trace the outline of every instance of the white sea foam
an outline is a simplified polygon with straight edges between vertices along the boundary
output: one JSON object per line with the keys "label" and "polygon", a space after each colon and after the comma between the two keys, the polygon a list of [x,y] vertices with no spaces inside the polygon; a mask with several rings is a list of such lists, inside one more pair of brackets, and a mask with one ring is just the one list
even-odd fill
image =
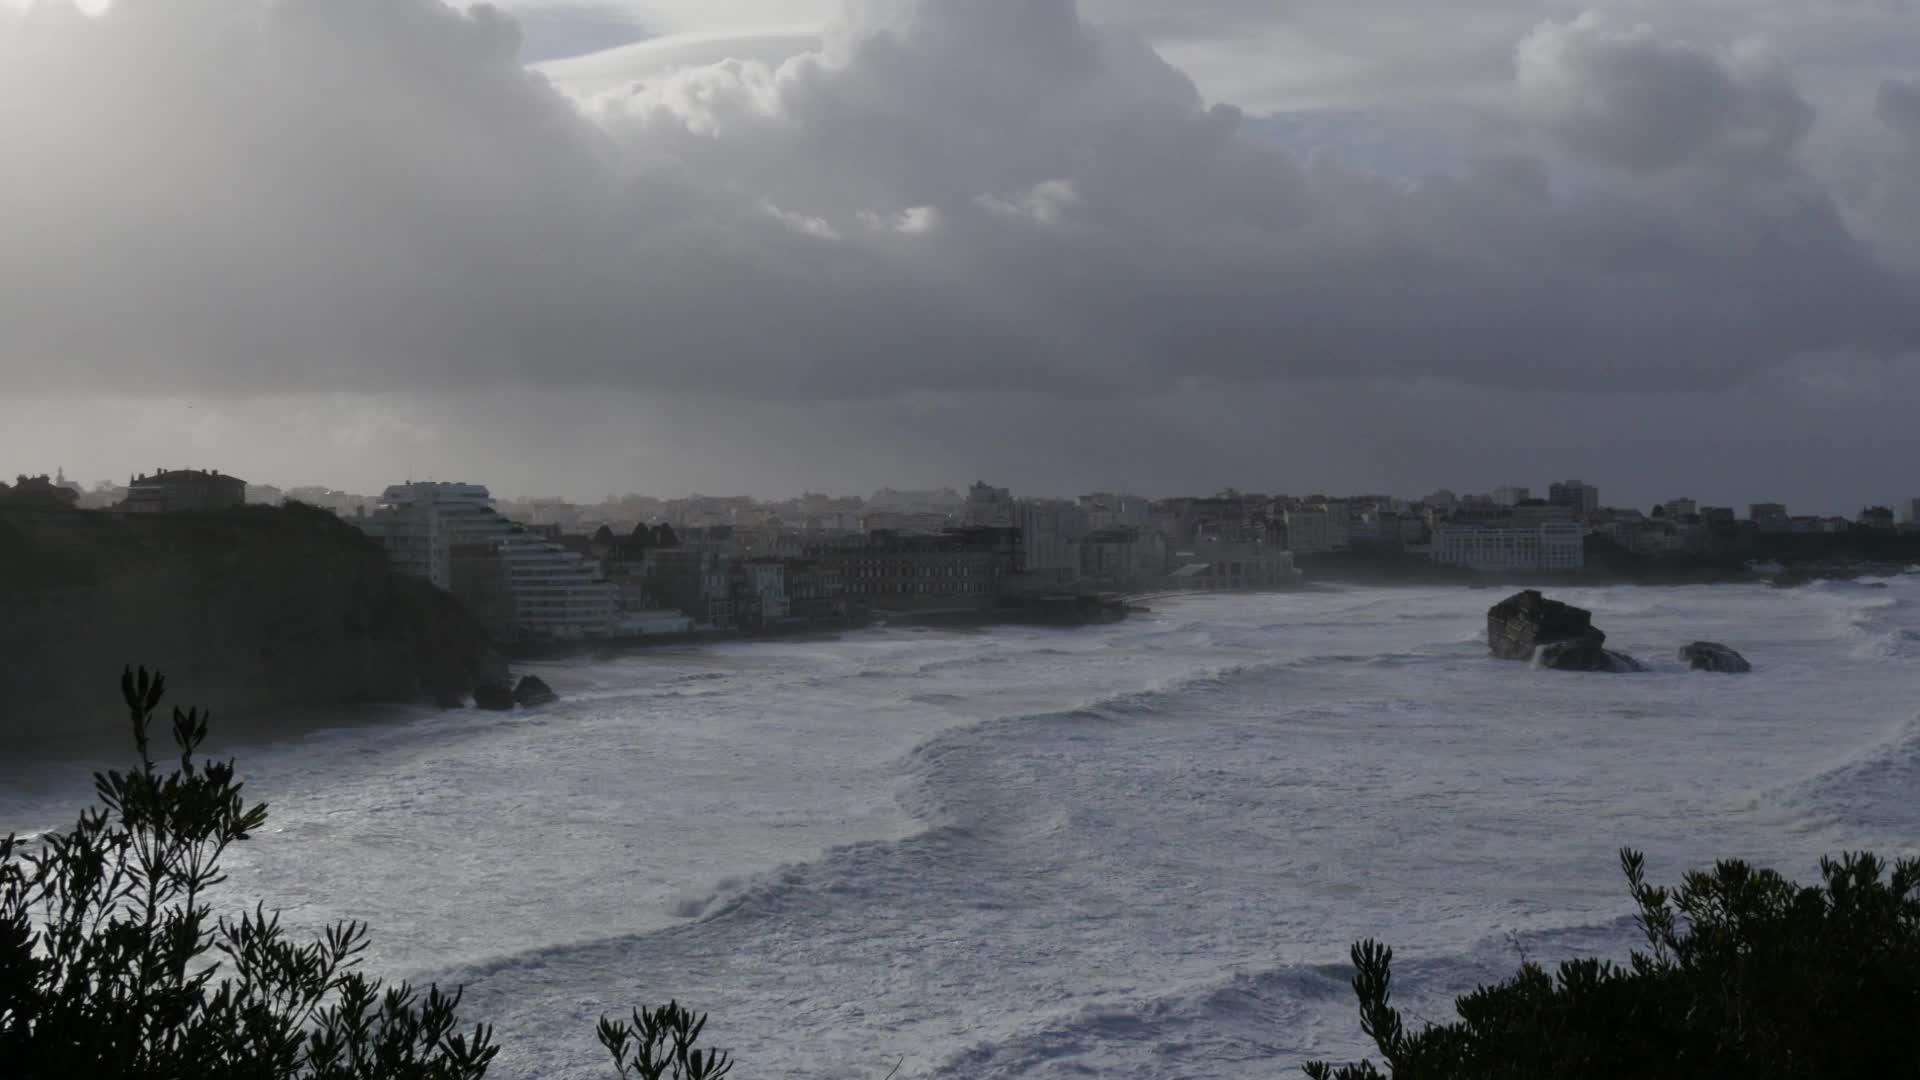
{"label": "white sea foam", "polygon": [[[345,727],[243,754],[250,791],[273,804],[270,828],[236,853],[228,896],[283,906],[293,926],[354,917],[372,922],[378,971],[467,983],[470,1014],[499,1025],[502,1077],[601,1077],[605,1071],[590,1029],[598,1014],[673,996],[713,1011],[709,1032],[756,1077],[877,1077],[983,1077],[1284,1075],[1303,1058],[1364,1051],[1346,984],[1347,946],[1370,935],[1397,946],[1397,995],[1424,1016],[1443,1016],[1452,995],[1511,970],[1520,956],[1621,955],[1636,942],[1614,851],[1636,845],[1663,881],[1720,856],[1755,858],[1807,879],[1820,854],[1867,845],[1889,852],[1919,832],[1920,727],[1912,697],[1920,576],[1804,588],[1586,588],[1558,594],[1592,610],[1612,647],[1650,664],[1637,676],[1573,676],[1487,658],[1483,615],[1500,590],[1384,589],[1162,599],[1151,616],[1074,632],[1015,627],[967,634],[880,629],[839,639],[687,648],[542,668],[566,699],[537,715],[426,714],[402,725]],[[70,820],[91,789],[78,769],[0,771],[0,829],[42,830]],[[1725,641],[1755,662],[1753,674],[1715,679],[1685,671],[1673,652],[1694,638]]]}

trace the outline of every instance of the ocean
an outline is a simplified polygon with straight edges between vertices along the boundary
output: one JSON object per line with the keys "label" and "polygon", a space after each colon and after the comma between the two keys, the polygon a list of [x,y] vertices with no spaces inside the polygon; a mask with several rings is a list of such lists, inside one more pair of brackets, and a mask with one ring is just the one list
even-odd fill
{"label": "ocean", "polygon": [[[1353,940],[1375,936],[1396,948],[1396,998],[1418,1018],[1450,1017],[1452,997],[1534,960],[1624,953],[1638,941],[1616,851],[1639,847],[1661,883],[1720,858],[1745,857],[1810,881],[1821,855],[1853,849],[1912,854],[1920,816],[1915,660],[1920,657],[1920,575],[1787,589],[1735,586],[1557,589],[1651,671],[1634,675],[1556,673],[1487,656],[1484,611],[1510,589],[1362,588],[1168,598],[1126,623],[1079,629],[871,630],[832,640],[729,644],[538,667],[566,700],[517,714],[417,712],[380,724],[354,723],[242,749],[240,772],[272,809],[269,826],[230,858],[229,906],[261,900],[301,929],[348,917],[372,924],[374,972],[466,986],[465,1016],[497,1025],[499,1077],[610,1077],[592,1030],[599,1015],[674,998],[711,1014],[706,1040],[734,1051],[744,1078],[988,1078],[1285,1076],[1304,1059],[1364,1054],[1345,958]],[[91,793],[80,765],[0,764],[0,831],[67,825]],[[1696,637],[1727,642],[1754,662],[1743,677],[1688,672],[1674,652]]]}

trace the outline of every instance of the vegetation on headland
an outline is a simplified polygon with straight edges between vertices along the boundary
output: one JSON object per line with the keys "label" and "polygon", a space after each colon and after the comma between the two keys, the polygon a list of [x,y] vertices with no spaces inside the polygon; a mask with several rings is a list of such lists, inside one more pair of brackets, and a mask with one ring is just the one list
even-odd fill
{"label": "vegetation on headland", "polygon": [[[505,681],[508,667],[481,626],[455,598],[430,583],[394,571],[382,546],[325,510],[294,504],[282,507],[249,506],[202,512],[133,514],[0,508],[0,694],[10,705],[0,724],[0,753],[79,748],[98,738],[67,719],[116,708],[110,689],[120,665],[111,658],[139,655],[170,671],[193,673],[197,700],[256,729],[279,727],[304,710],[331,710],[348,703],[421,703],[469,696],[477,685]],[[154,610],[190,611],[192,618],[156,621],[142,615]],[[222,740],[240,730],[223,724]]]}
{"label": "vegetation on headland", "polygon": [[[208,892],[225,880],[219,862],[228,849],[259,831],[268,818],[265,804],[247,804],[232,761],[196,760],[209,718],[197,710],[173,710],[170,728],[179,763],[163,772],[156,761],[150,731],[165,690],[162,675],[125,671],[121,687],[138,756],[135,768],[95,774],[97,800],[70,831],[31,842],[12,835],[0,840],[0,1074],[19,1080],[480,1080],[499,1051],[489,1026],[465,1024],[458,1015],[462,992],[386,983],[359,970],[369,937],[364,923],[340,922],[309,942],[294,941],[275,914],[257,908],[215,917]],[[645,1080],[719,1080],[733,1068],[728,1054],[698,1046],[706,1020],[675,1003],[633,1011],[630,1021],[602,1017],[596,1033],[621,1076]]]}
{"label": "vegetation on headland", "polygon": [[[0,1063],[9,1079],[481,1080],[500,1050],[489,1027],[461,1020],[461,990],[390,985],[361,971],[368,927],[342,922],[301,943],[260,907],[216,918],[208,901],[225,851],[262,829],[267,807],[247,804],[232,761],[195,760],[209,723],[200,711],[174,709],[170,727],[179,763],[161,771],[150,737],[166,684],[144,670],[122,674],[121,689],[138,758],[134,769],[95,774],[97,803],[63,834],[0,840]],[[1687,875],[1677,890],[1649,885],[1640,854],[1623,850],[1620,858],[1649,948],[1620,965],[1593,959],[1569,960],[1552,973],[1527,960],[1510,979],[1459,998],[1457,1020],[1412,1031],[1392,1001],[1392,949],[1369,940],[1352,948],[1361,1029],[1374,1040],[1384,1064],[1304,1065],[1313,1080],[1588,1080],[1653,1076],[1708,1080],[1920,1076],[1920,1048],[1902,1034],[1920,1008],[1920,861],[1885,862],[1864,852],[1822,862],[1822,884],[1807,887],[1737,861]],[[734,1068],[730,1055],[699,1046],[707,1018],[672,1002],[600,1021],[596,1034],[622,1076],[648,1080],[718,1080]]]}
{"label": "vegetation on headland", "polygon": [[1668,1077],[1692,1080],[1792,1080],[1920,1075],[1920,1046],[1906,1032],[1920,1011],[1920,861],[1902,860],[1892,866],[1865,852],[1822,861],[1822,884],[1802,887],[1774,872],[1732,860],[1686,876],[1678,889],[1649,885],[1640,853],[1624,849],[1620,858],[1649,948],[1620,965],[1589,958],[1563,962],[1553,974],[1528,961],[1510,978],[1457,999],[1458,1020],[1412,1031],[1392,1002],[1392,949],[1369,939],[1352,947],[1361,1029],[1375,1041],[1386,1071],[1366,1062],[1336,1067],[1316,1061],[1303,1070],[1315,1080],[1616,1080],[1623,1077]]}

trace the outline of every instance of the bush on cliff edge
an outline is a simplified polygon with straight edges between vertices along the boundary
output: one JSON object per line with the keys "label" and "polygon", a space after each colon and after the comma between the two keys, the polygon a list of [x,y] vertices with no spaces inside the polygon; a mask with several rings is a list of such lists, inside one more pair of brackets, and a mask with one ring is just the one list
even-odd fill
{"label": "bush on cliff edge", "polygon": [[[488,1026],[465,1027],[457,1015],[461,992],[386,984],[357,970],[368,942],[365,924],[339,923],[311,942],[296,943],[264,909],[214,919],[206,893],[221,882],[220,856],[263,826],[265,804],[246,805],[232,762],[194,761],[208,726],[199,710],[173,711],[171,728],[179,765],[162,774],[154,759],[148,733],[164,692],[164,678],[142,671],[123,674],[122,688],[139,757],[137,769],[95,774],[98,805],[84,812],[73,830],[30,844],[11,834],[0,841],[0,1073],[13,1080],[479,1080],[499,1051]],[[597,1033],[621,1075],[646,1080],[719,1080],[733,1067],[726,1053],[696,1048],[706,1018],[672,1004],[634,1011],[631,1023],[602,1019]]]}
{"label": "bush on cliff edge", "polygon": [[1369,939],[1353,947],[1362,1030],[1376,1042],[1388,1072],[1364,1062],[1337,1068],[1313,1062],[1304,1071],[1317,1080],[1537,1080],[1613,1080],[1625,1077],[1752,1080],[1920,1076],[1920,1045],[1911,1028],[1920,1017],[1920,862],[1901,860],[1892,867],[1864,852],[1822,862],[1822,885],[1801,887],[1776,873],[1732,860],[1686,876],[1678,890],[1647,885],[1640,853],[1625,849],[1620,856],[1650,951],[1634,953],[1624,967],[1588,958],[1566,962],[1552,975],[1529,961],[1510,979],[1459,998],[1457,1021],[1410,1032],[1390,1002],[1392,950]]}

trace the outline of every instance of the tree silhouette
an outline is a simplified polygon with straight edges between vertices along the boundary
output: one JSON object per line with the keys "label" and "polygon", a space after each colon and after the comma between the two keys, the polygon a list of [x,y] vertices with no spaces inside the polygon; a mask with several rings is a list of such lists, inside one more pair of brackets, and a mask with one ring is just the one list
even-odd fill
{"label": "tree silhouette", "polygon": [[[164,694],[165,678],[142,669],[123,673],[122,691],[138,756],[137,768],[94,775],[98,806],[85,810],[72,830],[33,841],[10,835],[0,840],[0,1077],[25,1080],[480,1080],[498,1052],[489,1026],[464,1028],[457,1014],[462,992],[384,983],[357,970],[369,943],[365,924],[339,922],[311,941],[296,943],[263,907],[216,919],[205,899],[208,890],[224,881],[219,860],[233,844],[246,841],[268,820],[265,804],[247,805],[232,761],[194,760],[209,726],[206,713],[174,709],[170,725],[179,763],[163,774],[152,755],[149,731]],[[616,1066],[650,1080],[718,1080],[732,1067],[727,1055],[694,1046],[706,1021],[675,1004],[635,1011],[633,1026],[601,1020],[602,1043],[617,1035]]]}
{"label": "tree silhouette", "polygon": [[1920,1005],[1920,861],[1901,860],[1888,875],[1886,863],[1865,852],[1822,861],[1822,885],[1801,887],[1774,872],[1731,860],[1686,876],[1678,890],[1646,884],[1642,855],[1623,849],[1621,861],[1650,951],[1634,953],[1624,967],[1594,959],[1568,960],[1553,975],[1529,961],[1510,979],[1459,998],[1459,1020],[1410,1033],[1392,1002],[1392,949],[1368,939],[1352,947],[1362,1031],[1373,1039],[1389,1070],[1383,1073],[1367,1062],[1335,1068],[1317,1061],[1304,1069],[1315,1080],[1530,1080],[1614,1080],[1625,1076],[1709,1080],[1920,1076],[1920,1048],[1909,1032]]}

